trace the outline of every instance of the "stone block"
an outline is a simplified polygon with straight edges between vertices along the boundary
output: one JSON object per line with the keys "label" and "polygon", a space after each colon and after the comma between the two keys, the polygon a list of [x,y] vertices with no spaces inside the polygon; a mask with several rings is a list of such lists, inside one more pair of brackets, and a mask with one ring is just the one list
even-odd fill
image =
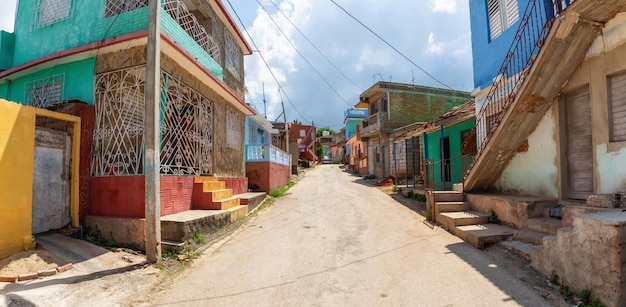
{"label": "stone block", "polygon": [[0,276],[0,282],[17,282],[18,280],[18,276]]}
{"label": "stone block", "polygon": [[[592,207],[611,208],[615,208],[616,202],[616,194],[596,194],[588,196],[586,203],[587,205]],[[617,205],[618,208],[620,203],[619,199],[618,198]]]}
{"label": "stone block", "polygon": [[41,270],[37,272],[37,274],[39,277],[43,277],[52,276],[58,273],[56,269],[48,269],[46,270]]}
{"label": "stone block", "polygon": [[29,273],[27,274],[22,274],[18,276],[18,281],[24,281],[29,280],[38,279],[39,277],[37,273]]}
{"label": "stone block", "polygon": [[70,263],[67,264],[62,266],[61,266],[56,269],[58,273],[62,273],[69,270],[73,268],[73,265]]}

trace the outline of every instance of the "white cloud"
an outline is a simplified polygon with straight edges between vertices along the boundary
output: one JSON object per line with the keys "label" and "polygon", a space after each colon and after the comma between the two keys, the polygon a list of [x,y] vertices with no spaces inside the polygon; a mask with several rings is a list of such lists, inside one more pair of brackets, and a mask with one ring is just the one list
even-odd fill
{"label": "white cloud", "polygon": [[437,43],[435,40],[435,35],[432,31],[428,36],[427,53],[429,54],[436,55],[440,55],[444,53],[445,45],[445,43]]}
{"label": "white cloud", "polygon": [[360,52],[359,60],[355,65],[356,72],[363,72],[365,67],[370,67],[375,66],[384,67],[389,65],[393,62],[392,58],[389,53],[390,52],[379,50],[374,50],[369,47],[364,47]]}
{"label": "white cloud", "polygon": [[457,9],[457,4],[456,0],[429,0],[430,6],[434,13],[435,12],[440,12],[453,14],[456,13]]}
{"label": "white cloud", "polygon": [[9,32],[13,32],[14,25],[14,21],[16,5],[17,0],[2,0],[0,3],[0,30],[4,30]]}

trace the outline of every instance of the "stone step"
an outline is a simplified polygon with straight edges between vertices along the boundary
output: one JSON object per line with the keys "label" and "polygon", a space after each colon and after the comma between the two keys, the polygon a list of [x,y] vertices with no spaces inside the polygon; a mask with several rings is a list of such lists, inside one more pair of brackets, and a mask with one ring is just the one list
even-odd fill
{"label": "stone step", "polygon": [[435,201],[438,202],[451,202],[464,201],[464,195],[462,192],[454,191],[436,191],[434,192],[435,196]]}
{"label": "stone step", "polygon": [[211,182],[215,182],[219,180],[215,177],[209,176],[196,176],[198,177],[194,177],[194,183]]}
{"label": "stone step", "polygon": [[457,183],[453,184],[453,191],[460,192],[464,192],[463,190],[464,188],[462,183]]}
{"label": "stone step", "polygon": [[264,192],[250,192],[246,193],[238,194],[236,196],[240,198],[240,204],[243,205],[247,205],[249,209],[249,212],[251,212],[256,208],[264,201],[267,196],[268,195]]}
{"label": "stone step", "polygon": [[540,245],[533,244],[516,240],[512,240],[510,241],[503,241],[500,243],[504,248],[510,252],[519,256],[529,261],[531,260],[532,251],[535,247]]}
{"label": "stone step", "polygon": [[233,190],[229,189],[215,190],[207,192],[202,192],[204,191],[198,189],[194,189],[193,194],[193,209],[201,210],[205,210],[209,209],[213,207],[213,203],[220,200],[227,199],[233,197]]}
{"label": "stone step", "polygon": [[244,217],[248,214],[249,210],[247,205],[240,205],[226,210],[230,212],[230,221],[231,223],[236,221]]}
{"label": "stone step", "polygon": [[210,192],[216,190],[222,190],[226,189],[226,182],[222,181],[203,181],[205,182],[194,183],[194,190],[197,189],[195,188],[200,189],[204,192]]}
{"label": "stone step", "polygon": [[437,215],[436,220],[443,228],[449,231],[456,227],[461,226],[480,224],[486,224],[488,221],[489,215],[484,213],[469,211],[463,212],[442,212]]}
{"label": "stone step", "polygon": [[474,225],[458,226],[451,232],[463,240],[476,248],[481,249],[485,248],[485,244],[498,242],[506,239],[514,235],[515,231],[513,228],[506,226],[495,224],[478,224]]}
{"label": "stone step", "polygon": [[524,229],[522,230],[517,232],[515,236],[515,240],[516,239],[523,242],[532,244],[537,245],[541,245],[544,237],[548,236],[548,234],[534,231],[528,229]]}
{"label": "stone step", "polygon": [[224,199],[211,202],[211,206],[207,209],[212,210],[226,210],[230,209],[234,207],[240,206],[240,199],[235,196]]}
{"label": "stone step", "polygon": [[436,213],[447,212],[457,212],[468,211],[470,208],[470,203],[468,202],[437,202],[435,205]]}
{"label": "stone step", "polygon": [[554,235],[556,235],[558,229],[563,227],[561,219],[541,217],[539,218],[532,218],[527,220],[527,229],[537,232]]}

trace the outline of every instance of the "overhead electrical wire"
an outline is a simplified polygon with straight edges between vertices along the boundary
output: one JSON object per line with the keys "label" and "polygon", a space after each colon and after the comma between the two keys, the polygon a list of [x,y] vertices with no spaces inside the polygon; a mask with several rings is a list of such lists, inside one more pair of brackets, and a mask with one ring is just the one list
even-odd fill
{"label": "overhead electrical wire", "polygon": [[331,89],[340,99],[344,101],[344,103],[348,105],[349,108],[353,106],[342,96],[339,93],[330,83],[308,60],[299,50],[295,45],[283,31],[275,20],[263,5],[257,0],[257,2],[265,12],[273,23],[275,24],[280,33],[284,36],[287,41],[302,58],[319,76]]}
{"label": "overhead electrical wire", "polygon": [[361,25],[378,38],[386,44],[396,52],[428,76],[435,81],[449,89],[453,89],[452,88],[435,77],[406,56],[396,48],[366,25],[350,13],[340,5],[333,0],[329,0],[334,4],[343,11],[349,16]]}
{"label": "overhead electrical wire", "polygon": [[[277,84],[279,88],[283,93],[287,99],[290,104],[305,122],[313,122],[306,119],[302,114],[296,107],[278,80],[262,53],[258,52],[259,55],[265,65],[268,69],[273,78]],[[249,38],[256,50],[260,50],[256,44],[251,35],[248,31],[237,12],[234,8],[230,1],[231,0],[227,0],[227,1],[233,12]]]}
{"label": "overhead electrical wire", "polygon": [[[280,8],[273,0],[269,0],[277,9],[292,26],[301,34],[314,49],[318,51],[327,62],[336,70],[348,81],[360,90],[363,91],[363,89],[340,70],[322,51],[303,33],[292,21]],[[258,0],[257,3],[262,4]]]}

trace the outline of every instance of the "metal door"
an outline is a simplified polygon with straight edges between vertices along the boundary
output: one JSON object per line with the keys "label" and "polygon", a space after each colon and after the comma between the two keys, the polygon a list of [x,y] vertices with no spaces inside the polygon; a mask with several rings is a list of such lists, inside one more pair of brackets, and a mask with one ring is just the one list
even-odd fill
{"label": "metal door", "polygon": [[32,227],[32,233],[35,234],[54,229],[59,229],[70,223],[70,172],[71,140],[69,136],[66,132],[62,132],[38,128],[36,131],[34,155],[33,190]]}

